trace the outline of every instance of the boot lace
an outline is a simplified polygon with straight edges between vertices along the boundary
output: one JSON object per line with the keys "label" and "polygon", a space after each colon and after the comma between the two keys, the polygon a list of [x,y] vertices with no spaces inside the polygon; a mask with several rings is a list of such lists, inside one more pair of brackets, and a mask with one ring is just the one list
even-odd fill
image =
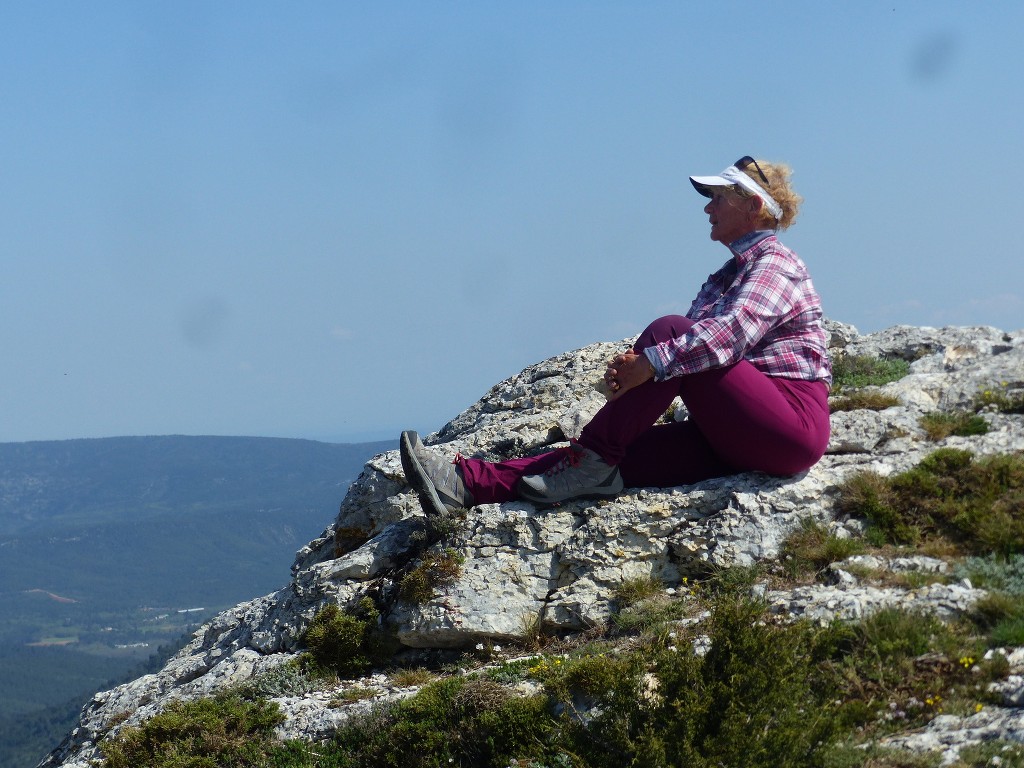
{"label": "boot lace", "polygon": [[558,462],[543,473],[548,477],[553,477],[571,468],[578,466],[580,462],[579,454],[577,450],[575,440],[569,446],[556,449],[563,454]]}

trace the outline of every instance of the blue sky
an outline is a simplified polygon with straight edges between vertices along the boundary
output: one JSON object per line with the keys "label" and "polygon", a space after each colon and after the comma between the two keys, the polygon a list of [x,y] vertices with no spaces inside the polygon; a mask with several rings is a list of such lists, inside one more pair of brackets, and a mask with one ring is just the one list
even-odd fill
{"label": "blue sky", "polygon": [[717,172],[745,153],[788,162],[806,202],[797,223],[783,238],[808,263],[829,316],[870,332],[895,324],[1024,326],[1024,268],[1013,237],[1021,218],[1024,105],[1024,3],[952,2],[426,2],[40,2],[0,5],[0,259],[1,442],[160,434],[259,435],[350,441],[393,438],[402,427],[430,433],[522,367],[571,348],[633,336],[658,315],[685,310],[703,280],[728,254],[708,237],[708,220],[686,176]]}

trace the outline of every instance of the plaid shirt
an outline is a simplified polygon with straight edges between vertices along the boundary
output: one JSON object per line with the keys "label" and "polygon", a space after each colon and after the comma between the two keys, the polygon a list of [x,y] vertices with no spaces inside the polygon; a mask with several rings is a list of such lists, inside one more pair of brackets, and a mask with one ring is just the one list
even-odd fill
{"label": "plaid shirt", "polygon": [[697,322],[684,336],[645,349],[659,380],[730,365],[744,358],[769,376],[831,382],[831,369],[820,301],[804,264],[794,253],[780,243],[774,233],[759,232],[733,243],[735,257],[707,279],[687,313],[687,317]]}

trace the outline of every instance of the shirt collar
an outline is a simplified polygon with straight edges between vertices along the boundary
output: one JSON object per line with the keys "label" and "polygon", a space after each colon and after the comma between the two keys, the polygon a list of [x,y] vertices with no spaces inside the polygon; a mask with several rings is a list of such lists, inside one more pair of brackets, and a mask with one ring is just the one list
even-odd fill
{"label": "shirt collar", "polygon": [[729,248],[737,257],[759,243],[766,238],[775,234],[775,230],[754,230],[729,244]]}

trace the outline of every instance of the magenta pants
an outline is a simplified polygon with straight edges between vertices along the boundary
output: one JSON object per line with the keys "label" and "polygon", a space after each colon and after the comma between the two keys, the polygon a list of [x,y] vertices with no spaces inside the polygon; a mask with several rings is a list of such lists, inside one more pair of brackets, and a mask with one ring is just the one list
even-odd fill
{"label": "magenta pants", "polygon": [[[657,382],[649,381],[606,403],[583,430],[578,443],[597,452],[607,463],[619,466],[626,487],[668,487],[748,471],[759,471],[774,475],[792,475],[807,469],[821,458],[829,440],[828,386],[822,381],[810,381],[768,376],[744,359],[732,365]],[[498,503],[516,499],[515,487],[521,476],[543,473],[563,456],[558,450],[535,456],[494,463],[476,459],[461,459],[465,482],[477,503]],[[632,347],[636,353],[659,342],[684,335],[694,321],[682,316],[665,316],[651,323]],[[678,395],[687,406],[689,419],[674,423],[657,423]]]}

